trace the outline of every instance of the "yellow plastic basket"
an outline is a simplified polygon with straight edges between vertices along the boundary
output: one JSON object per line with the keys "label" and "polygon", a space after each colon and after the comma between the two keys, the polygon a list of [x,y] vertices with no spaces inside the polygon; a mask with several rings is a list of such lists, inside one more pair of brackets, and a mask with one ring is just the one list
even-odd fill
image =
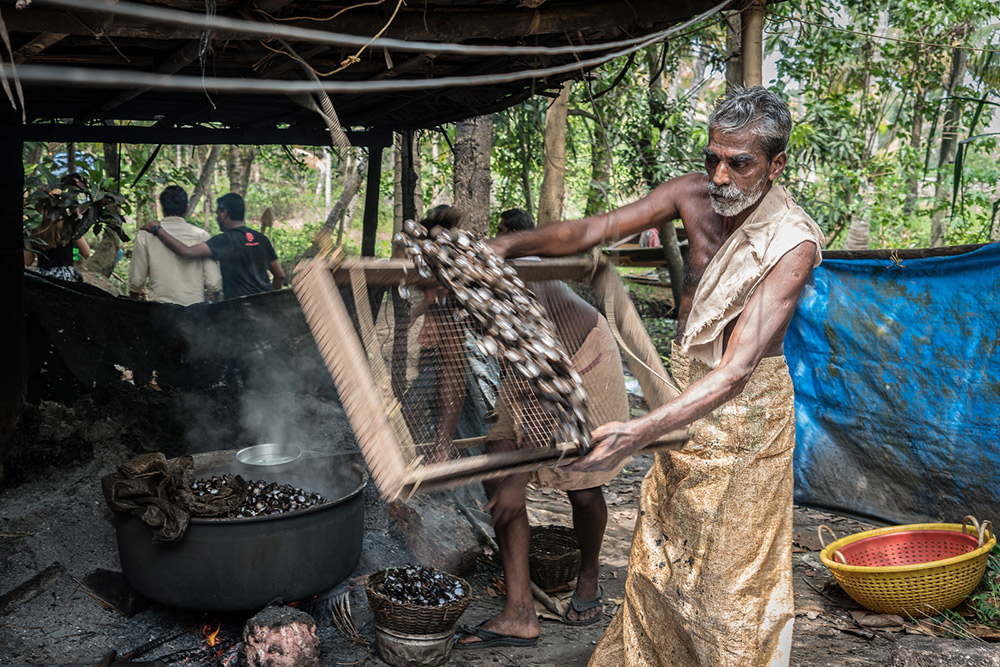
{"label": "yellow plastic basket", "polygon": [[980,525],[973,517],[966,517],[963,524],[911,524],[866,531],[838,539],[828,526],[820,526],[818,530],[822,544],[824,528],[836,539],[821,550],[820,559],[832,572],[840,585],[856,602],[873,611],[912,617],[932,616],[958,605],[976,589],[985,571],[990,552],[997,542],[989,520]]}

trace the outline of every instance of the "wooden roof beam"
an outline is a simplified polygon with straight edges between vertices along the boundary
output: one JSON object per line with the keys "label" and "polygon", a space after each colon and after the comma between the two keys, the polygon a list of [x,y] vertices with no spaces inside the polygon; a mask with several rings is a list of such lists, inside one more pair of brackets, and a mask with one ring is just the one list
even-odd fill
{"label": "wooden roof beam", "polygon": [[[155,68],[154,72],[158,74],[174,74],[196,60],[200,55],[202,38],[200,34],[197,39],[192,39],[171,54],[165,61]],[[143,89],[137,89],[123,93],[104,103],[90,114],[88,119],[116,108],[125,103],[134,99],[152,87],[147,87]],[[264,10],[269,12],[276,11],[293,0],[263,0],[258,6],[270,8]]]}
{"label": "wooden roof beam", "polygon": [[19,64],[36,56],[49,47],[65,38],[67,34],[46,32],[36,37],[18,49],[14,53],[14,63]]}
{"label": "wooden roof beam", "polygon": [[[640,24],[676,22],[687,19],[705,8],[693,1],[664,3],[660,0],[637,0],[627,3],[609,1],[604,3],[572,7],[547,4],[535,10],[499,10],[493,5],[486,5],[486,9],[438,11],[432,19],[422,9],[402,10],[382,36],[396,39],[452,42],[475,40],[490,41],[548,35],[564,36]],[[68,11],[18,10],[5,4],[0,10],[10,33],[39,33],[52,32],[70,35],[93,36],[93,31]],[[102,19],[101,30],[106,36],[145,39],[199,39],[202,31],[189,27],[160,24],[124,17],[114,17],[113,13],[87,14]],[[335,31],[355,35],[374,35],[384,27],[384,18],[374,12],[351,12],[338,17]],[[213,37],[218,40],[240,38],[242,34],[229,31],[217,31]],[[316,21],[290,21],[284,25],[316,29]]]}
{"label": "wooden roof beam", "polygon": [[[88,125],[54,124],[30,124],[18,126],[20,136],[24,141],[75,142],[111,143],[189,145],[237,144],[242,145],[269,144],[277,145],[290,144],[325,146],[330,145],[330,134],[325,128],[311,127],[292,127],[284,129],[273,127],[220,128],[198,127],[183,128],[155,126]],[[392,137],[389,131],[346,131],[350,144],[357,146],[381,147],[391,145]]]}
{"label": "wooden roof beam", "polygon": [[[197,58],[200,50],[200,39],[190,41],[174,52],[163,62],[153,70],[158,74],[175,74]],[[114,109],[132,100],[151,89],[152,85],[139,89],[133,89],[122,93],[106,101],[92,111],[86,118],[92,118]]]}

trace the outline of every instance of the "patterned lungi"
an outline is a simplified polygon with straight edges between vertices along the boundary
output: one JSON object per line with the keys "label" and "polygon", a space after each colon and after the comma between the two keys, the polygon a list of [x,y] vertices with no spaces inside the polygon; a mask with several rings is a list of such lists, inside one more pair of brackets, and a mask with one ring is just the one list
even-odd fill
{"label": "patterned lungi", "polygon": [[[693,425],[694,436],[682,450],[659,453],[642,484],[639,513],[632,542],[624,603],[607,629],[589,663],[590,667],[696,667],[719,666],[746,667],[788,665],[794,612],[791,559],[794,426],[793,388],[784,357],[763,358],[741,394]],[[683,354],[675,344],[671,369],[683,389],[709,371],[708,366]]]}

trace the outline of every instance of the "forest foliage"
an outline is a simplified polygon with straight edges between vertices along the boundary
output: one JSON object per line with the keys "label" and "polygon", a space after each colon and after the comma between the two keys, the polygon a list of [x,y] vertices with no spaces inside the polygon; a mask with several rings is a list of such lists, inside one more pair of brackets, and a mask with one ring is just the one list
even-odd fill
{"label": "forest foliage", "polygon": [[[782,179],[827,234],[828,247],[918,247],[1000,240],[1000,5],[994,0],[788,0],[769,5],[765,29],[765,84],[788,101],[795,123],[789,147],[789,165]],[[716,100],[725,93],[726,19],[717,17],[662,44],[612,62],[572,84],[566,136],[567,153],[565,218],[606,210],[633,200],[674,175],[703,169],[701,150],[707,139],[706,118]],[[293,265],[308,249],[342,190],[347,157],[319,147],[260,146],[243,157],[250,170],[246,193],[249,225],[257,224],[268,208],[275,223],[270,235],[283,263]],[[493,117],[491,220],[506,208],[521,207],[535,213],[544,164],[543,135],[550,96],[538,95]],[[125,233],[160,215],[156,198],[165,185],[176,183],[192,192],[205,167],[207,147],[124,145],[120,147],[117,190],[132,207]],[[417,132],[420,180],[425,207],[449,202],[452,189],[454,125]],[[231,161],[224,156],[207,175],[207,191],[189,221],[215,231],[213,199],[233,189]],[[394,149],[385,154],[380,186],[378,255],[388,255],[393,218]],[[65,174],[66,144],[27,144],[25,164],[28,174]],[[92,183],[101,184],[109,172],[101,145],[76,144],[75,164],[84,166]],[[346,241],[350,252],[359,252],[363,192],[347,206]],[[121,280],[131,244],[125,243],[124,263],[115,270]]]}

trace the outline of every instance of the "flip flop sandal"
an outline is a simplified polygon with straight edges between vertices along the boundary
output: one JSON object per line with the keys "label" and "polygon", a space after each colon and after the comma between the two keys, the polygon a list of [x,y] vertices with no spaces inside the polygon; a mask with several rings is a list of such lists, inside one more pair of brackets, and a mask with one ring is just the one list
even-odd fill
{"label": "flip flop sandal", "polygon": [[[605,591],[603,585],[599,585],[599,593],[598,597],[590,601],[582,601],[575,592],[562,614],[562,622],[571,626],[586,626],[598,622],[603,616],[603,599],[605,595]],[[567,617],[571,608],[578,614],[601,606],[602,613],[598,613],[588,618],[581,620],[573,620]]]}
{"label": "flip flop sandal", "polygon": [[[505,646],[512,647],[532,647],[538,644],[539,637],[524,638],[503,634],[488,630],[479,626],[460,625],[452,649],[465,650]],[[469,635],[479,638],[481,641],[462,643],[458,641],[462,635]]]}

